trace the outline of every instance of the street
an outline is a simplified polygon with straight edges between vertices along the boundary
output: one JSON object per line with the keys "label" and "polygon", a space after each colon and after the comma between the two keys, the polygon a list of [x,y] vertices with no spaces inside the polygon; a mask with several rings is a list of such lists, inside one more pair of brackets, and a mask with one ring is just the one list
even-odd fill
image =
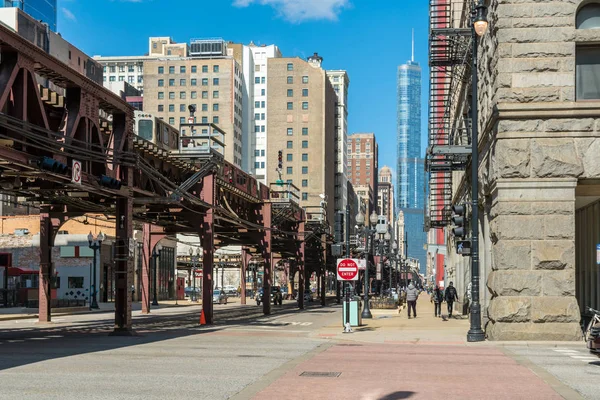
{"label": "street", "polygon": [[147,316],[134,314],[135,335],[130,337],[108,336],[112,329],[112,313],[61,316],[48,326],[39,325],[31,319],[0,322],[0,399],[78,399],[83,396],[93,399],[259,398],[322,399],[350,398],[354,399],[446,399],[450,398],[473,399],[557,399],[598,398],[600,363],[586,355],[583,343],[491,343],[469,344],[460,339],[469,324],[465,319],[442,320],[434,318],[430,304],[424,298],[419,304],[420,317],[411,320],[393,310],[373,310],[374,318],[350,334],[342,334],[341,308],[332,301],[325,308],[313,302],[303,311],[298,311],[293,301],[286,301],[283,306],[274,306],[272,315],[264,317],[256,305],[215,305],[215,325],[198,326],[199,306],[160,309]]}

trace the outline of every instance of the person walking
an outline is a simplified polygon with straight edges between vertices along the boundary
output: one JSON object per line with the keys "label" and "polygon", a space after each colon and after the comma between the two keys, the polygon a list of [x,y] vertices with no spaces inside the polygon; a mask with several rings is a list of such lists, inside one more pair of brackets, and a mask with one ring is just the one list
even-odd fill
{"label": "person walking", "polygon": [[450,282],[448,287],[446,290],[445,295],[445,299],[447,303],[448,309],[449,318],[453,317],[452,316],[453,307],[453,303],[455,300],[459,300],[456,289],[453,285],[453,282]]}
{"label": "person walking", "polygon": [[443,296],[442,292],[439,287],[440,286],[436,286],[434,290],[432,291],[431,296],[431,302],[434,303],[435,309],[434,314],[435,312],[435,317],[441,317],[441,304],[443,301]]}
{"label": "person walking", "polygon": [[411,308],[416,319],[417,315],[416,308],[416,303],[419,295],[419,291],[415,288],[413,284],[411,282],[411,285],[410,283],[406,292],[406,297],[408,305],[408,317],[410,320],[411,316]]}

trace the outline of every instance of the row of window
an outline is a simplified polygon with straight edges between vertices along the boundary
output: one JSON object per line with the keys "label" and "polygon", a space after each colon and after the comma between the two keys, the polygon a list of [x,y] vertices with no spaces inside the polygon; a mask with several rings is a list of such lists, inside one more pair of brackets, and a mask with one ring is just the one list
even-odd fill
{"label": "row of window", "polygon": [[[187,108],[187,104],[180,104],[179,107],[179,112],[186,112]],[[173,104],[169,104],[168,107],[168,111],[171,112],[175,112],[175,105]],[[201,104],[201,111],[205,111],[204,112],[208,111],[208,104]],[[212,107],[213,112],[214,111],[219,111],[219,105],[218,103],[214,103]],[[164,105],[160,104],[158,106],[158,112],[164,112]]]}
{"label": "row of window", "polygon": [[[105,74],[106,73],[108,68],[108,72],[112,73],[116,73],[116,66],[109,66],[107,69],[107,66],[104,66],[103,70]],[[127,66],[127,72],[135,72],[135,66],[131,65]],[[125,66],[121,64],[118,68],[118,72],[126,72]],[[143,73],[143,66],[138,64],[137,69],[138,73]]]}
{"label": "row of window", "polygon": [[[293,161],[293,154],[289,153],[286,156],[286,161],[290,161],[289,162]],[[303,153],[301,157],[302,159],[302,161],[308,161],[308,153]]]}
{"label": "row of window", "polygon": [[[294,82],[294,77],[292,76],[287,76],[287,83],[289,84],[293,84]],[[302,83],[304,84],[308,84],[309,82],[309,77],[307,76],[303,76],[302,79]]]}
{"label": "row of window", "polygon": [[[170,125],[175,126],[175,118],[173,117],[169,117],[168,122]],[[217,116],[213,116],[212,119],[212,123],[217,124],[219,124],[219,117]],[[205,116],[201,116],[201,122],[204,123],[209,123],[209,118]],[[182,124],[186,123],[187,119],[186,117],[180,117],[179,119],[179,123]]]}
{"label": "row of window", "polygon": [[[201,94],[201,98],[204,99],[208,99],[209,92],[207,91],[202,91]],[[196,99],[198,94],[196,91],[191,91],[190,94],[190,98],[192,99]],[[179,98],[181,99],[185,99],[187,95],[185,91],[181,91],[180,93],[179,91]],[[157,98],[160,100],[165,98],[165,92],[158,92]],[[176,93],[177,92],[168,92],[168,98],[171,99],[175,99]],[[213,99],[219,98],[219,91],[213,91],[212,96]]]}
{"label": "row of window", "polygon": [[[309,107],[309,103],[307,102],[302,102],[301,105],[302,110],[308,110]],[[292,102],[287,102],[287,110],[293,110],[294,108],[294,103]]]}
{"label": "row of window", "polygon": [[[293,141],[287,141],[286,146],[287,149],[292,149],[293,147]],[[304,140],[303,142],[302,140],[302,148],[308,148],[308,140]]]}
{"label": "row of window", "polygon": [[[290,175],[293,174],[293,167],[289,166],[287,167],[286,168],[286,174]],[[302,174],[308,174],[308,166],[301,166]]]}
{"label": "row of window", "polygon": [[[131,84],[135,83],[135,76],[127,76],[127,82]],[[115,82],[117,81],[117,77],[113,75],[114,76],[109,76],[109,82]],[[137,83],[143,83],[143,76],[141,75],[137,77]],[[125,76],[118,76],[118,81],[121,82],[125,81]],[[103,81],[106,82],[107,78],[107,76],[103,76]]]}
{"label": "row of window", "polygon": [[[168,73],[170,74],[174,74],[176,70],[175,66],[169,66],[168,69]],[[202,73],[208,73],[209,71],[208,65],[203,65],[201,68]],[[186,66],[180,66],[179,69],[179,73],[184,74],[186,73]],[[164,66],[159,66],[158,69],[158,74],[164,74],[165,70]],[[218,74],[219,70],[219,65],[213,65],[213,72]],[[191,66],[191,73],[197,73],[197,66]]]}
{"label": "row of window", "polygon": [[[293,89],[288,89],[287,92],[287,97],[292,97],[294,96],[294,92]],[[304,88],[303,90],[302,88],[302,97],[308,97],[308,89]]]}
{"label": "row of window", "polygon": [[[201,78],[201,86],[209,86],[209,78]],[[187,79],[181,78],[179,81],[179,86],[187,86]],[[158,87],[165,87],[165,79],[158,79]],[[220,81],[219,78],[213,78],[212,84],[215,86],[219,86]],[[197,86],[197,79],[194,78],[190,79],[190,86]],[[169,79],[168,82],[169,86],[176,86],[176,79]]]}

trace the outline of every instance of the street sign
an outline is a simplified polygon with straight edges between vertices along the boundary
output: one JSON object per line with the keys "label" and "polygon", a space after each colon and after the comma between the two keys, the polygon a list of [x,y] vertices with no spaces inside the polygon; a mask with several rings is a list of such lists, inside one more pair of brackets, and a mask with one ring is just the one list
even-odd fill
{"label": "street sign", "polygon": [[358,271],[359,271],[357,259],[337,259],[337,279],[343,281],[351,281],[358,280]]}
{"label": "street sign", "polygon": [[596,249],[596,257],[597,261],[596,261],[599,266],[600,264],[600,244],[597,244]]}
{"label": "street sign", "polygon": [[359,270],[363,270],[363,272],[366,268],[366,259],[358,259],[357,261],[356,259],[358,266]]}
{"label": "street sign", "polygon": [[81,176],[82,169],[81,162],[73,159],[72,164],[72,183],[78,184],[81,185],[82,183],[82,174]]}
{"label": "street sign", "polygon": [[202,278],[203,276],[203,271],[200,270],[198,271],[199,270],[195,271],[195,277],[198,278]]}

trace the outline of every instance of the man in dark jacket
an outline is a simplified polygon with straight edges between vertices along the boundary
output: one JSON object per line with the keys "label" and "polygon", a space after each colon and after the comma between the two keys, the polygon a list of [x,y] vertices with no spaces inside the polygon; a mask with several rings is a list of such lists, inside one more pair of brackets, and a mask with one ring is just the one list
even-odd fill
{"label": "man in dark jacket", "polygon": [[448,287],[445,292],[445,299],[447,303],[448,307],[448,311],[449,317],[450,319],[452,317],[453,303],[456,300],[458,300],[458,297],[457,292],[453,285],[453,282],[450,282]]}
{"label": "man in dark jacket", "polygon": [[439,286],[436,286],[434,290],[431,295],[431,302],[434,303],[435,309],[435,317],[441,317],[441,304],[443,301],[443,294]]}

